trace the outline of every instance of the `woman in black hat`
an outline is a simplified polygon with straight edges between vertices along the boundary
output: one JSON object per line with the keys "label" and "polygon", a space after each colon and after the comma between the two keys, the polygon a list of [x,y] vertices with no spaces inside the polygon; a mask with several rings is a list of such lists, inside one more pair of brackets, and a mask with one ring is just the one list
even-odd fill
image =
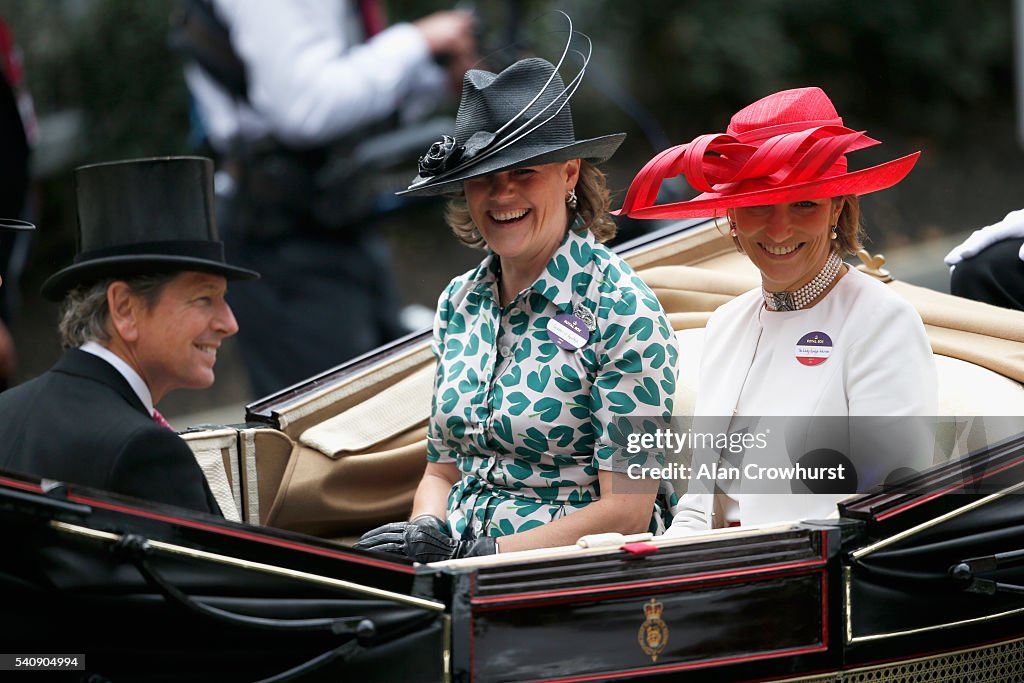
{"label": "woman in black hat", "polygon": [[556,67],[541,58],[521,60],[498,74],[476,70],[466,74],[454,135],[432,146],[420,161],[418,174],[406,194],[451,194],[445,217],[461,241],[489,252],[478,267],[452,281],[440,297],[434,329],[437,375],[428,438],[428,466],[416,493],[411,522],[386,525],[367,533],[356,547],[400,552],[423,562],[490,553],[505,551],[572,544],[583,535],[601,532],[635,533],[663,528],[663,510],[655,504],[658,482],[638,479],[646,458],[625,450],[630,418],[663,419],[671,414],[678,356],[671,327],[656,297],[623,260],[601,244],[615,234],[604,175],[594,165],[612,156],[625,134],[576,141],[568,102],[583,73],[564,86]]}

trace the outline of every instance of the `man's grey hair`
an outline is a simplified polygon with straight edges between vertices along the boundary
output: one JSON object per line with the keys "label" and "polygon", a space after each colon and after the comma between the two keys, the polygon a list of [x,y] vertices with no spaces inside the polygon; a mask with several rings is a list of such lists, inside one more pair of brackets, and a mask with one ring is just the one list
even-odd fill
{"label": "man's grey hair", "polygon": [[141,275],[127,278],[108,278],[92,284],[78,286],[68,292],[61,306],[61,319],[59,325],[62,347],[66,349],[79,347],[89,341],[105,344],[110,341],[109,318],[109,309],[107,299],[107,288],[114,282],[123,280],[134,294],[142,298],[148,308],[152,308],[157,304],[165,286],[181,274],[179,272]]}

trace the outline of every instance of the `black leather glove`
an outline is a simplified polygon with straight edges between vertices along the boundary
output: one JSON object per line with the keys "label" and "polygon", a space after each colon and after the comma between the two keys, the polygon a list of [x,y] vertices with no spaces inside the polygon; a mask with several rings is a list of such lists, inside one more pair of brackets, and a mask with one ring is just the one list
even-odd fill
{"label": "black leather glove", "polygon": [[364,534],[353,547],[366,550],[403,554],[418,562],[425,563],[458,558],[495,554],[497,550],[495,539],[490,537],[454,539],[446,532],[444,520],[432,515],[422,515],[412,521],[385,524]]}
{"label": "black leather glove", "polygon": [[362,535],[358,542],[353,545],[354,548],[412,556],[407,554],[406,541],[407,530],[421,528],[431,528],[446,536],[443,530],[444,526],[444,521],[434,515],[420,515],[414,521],[390,523],[380,526]]}
{"label": "black leather glove", "polygon": [[444,560],[495,554],[497,550],[495,539],[491,537],[475,538],[465,538],[457,541],[439,528],[426,526],[421,526],[417,528],[407,527],[405,534],[406,554],[417,562],[426,563]]}
{"label": "black leather glove", "polygon": [[484,537],[477,539],[473,539],[469,541],[462,541],[455,556],[457,558],[474,557],[497,554],[498,549],[495,537]]}

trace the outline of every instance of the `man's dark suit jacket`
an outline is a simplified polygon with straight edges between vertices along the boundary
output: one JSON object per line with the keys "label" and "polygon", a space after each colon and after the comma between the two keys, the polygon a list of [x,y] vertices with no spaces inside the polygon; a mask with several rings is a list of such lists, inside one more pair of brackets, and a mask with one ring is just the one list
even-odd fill
{"label": "man's dark suit jacket", "polygon": [[156,424],[128,383],[113,366],[97,356],[78,350],[69,350],[49,371],[30,381],[0,393],[0,467],[18,472],[77,484],[217,514],[220,510],[190,449],[176,433]]}

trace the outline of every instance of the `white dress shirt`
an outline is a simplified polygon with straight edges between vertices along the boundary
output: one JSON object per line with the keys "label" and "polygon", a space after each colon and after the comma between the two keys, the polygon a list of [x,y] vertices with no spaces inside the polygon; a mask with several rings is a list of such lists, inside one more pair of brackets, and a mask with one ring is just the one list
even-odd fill
{"label": "white dress shirt", "polygon": [[121,358],[98,342],[90,341],[81,346],[80,350],[98,357],[104,360],[114,367],[126,380],[152,417],[155,409],[150,390],[140,375]]}

